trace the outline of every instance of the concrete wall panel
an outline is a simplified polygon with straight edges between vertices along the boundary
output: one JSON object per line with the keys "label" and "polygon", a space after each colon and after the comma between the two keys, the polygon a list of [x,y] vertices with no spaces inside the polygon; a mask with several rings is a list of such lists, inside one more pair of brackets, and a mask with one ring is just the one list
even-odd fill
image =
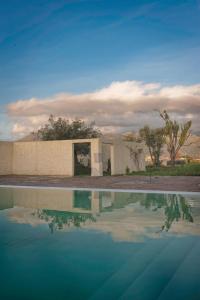
{"label": "concrete wall panel", "polygon": [[91,156],[92,176],[102,176],[102,147],[101,143],[99,139],[81,139],[77,140],[51,141],[16,142],[13,143],[13,174],[20,175],[59,175],[74,176],[74,150],[73,144],[78,143],[91,143]]}
{"label": "concrete wall panel", "polygon": [[108,169],[108,160],[112,159],[111,158],[111,145],[109,144],[102,144],[103,154],[103,171],[105,171],[105,173]]}
{"label": "concrete wall panel", "polygon": [[14,142],[13,163],[13,173],[19,175],[65,175],[72,176],[72,143],[67,141],[47,141],[45,142],[42,141],[38,142]]}
{"label": "concrete wall panel", "polygon": [[13,143],[11,142],[0,142],[0,175],[7,175],[12,174],[12,161],[13,149]]}
{"label": "concrete wall panel", "polygon": [[91,145],[91,175],[94,176],[102,176],[103,174],[103,170],[102,153],[102,143],[100,139],[93,139]]}
{"label": "concrete wall panel", "polygon": [[[22,142],[0,142],[0,174],[4,175],[8,174],[25,175],[53,175],[74,176],[74,143],[91,143],[91,176],[103,176],[103,164],[105,170],[108,158],[111,157],[111,175],[126,174],[126,168],[128,167],[130,171],[145,170],[144,152],[133,143],[123,143],[125,142],[116,143],[110,146],[106,146],[102,147],[101,139],[94,139],[64,140],[62,141],[44,141]],[[132,158],[128,146],[134,147],[138,152],[136,160]]]}
{"label": "concrete wall panel", "polygon": [[[122,143],[117,143],[112,145],[111,148],[111,174],[114,175],[126,174],[126,170],[128,166],[130,172],[142,170],[145,170],[145,166],[144,155],[143,150],[138,148],[136,143],[130,142],[120,142]],[[130,148],[132,148],[136,154],[135,156],[131,155]]]}

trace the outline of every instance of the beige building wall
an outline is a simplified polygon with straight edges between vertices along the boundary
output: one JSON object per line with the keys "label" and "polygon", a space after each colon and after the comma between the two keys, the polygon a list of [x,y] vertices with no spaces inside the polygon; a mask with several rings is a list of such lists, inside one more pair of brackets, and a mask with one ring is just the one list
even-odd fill
{"label": "beige building wall", "polygon": [[0,174],[33,175],[53,175],[74,176],[74,143],[91,143],[91,176],[103,176],[102,157],[102,145],[100,139],[96,138],[97,139],[82,139],[74,140],[52,141],[43,141],[21,142],[0,142]]}
{"label": "beige building wall", "polygon": [[[128,167],[130,171],[145,170],[145,164],[144,153],[140,146],[136,143],[126,142],[121,141],[112,145],[102,145],[101,139],[98,138],[94,139],[65,140],[61,141],[43,141],[21,142],[0,142],[0,174],[4,175],[8,174],[25,175],[51,175],[74,176],[74,144],[79,143],[91,143],[91,176],[103,176],[103,167],[106,171],[106,163],[109,157],[111,158],[111,175],[126,174],[126,168]],[[137,154],[135,157],[131,157],[128,147],[132,147]]]}
{"label": "beige building wall", "polygon": [[92,139],[91,148],[91,176],[101,176],[103,175],[103,171],[102,152],[102,143],[100,139]]}
{"label": "beige building wall", "polygon": [[[145,170],[145,163],[143,150],[139,147],[138,147],[137,143],[131,142],[122,142],[118,143],[114,143],[111,147],[111,175],[112,175],[126,174],[126,170],[128,166],[130,172],[137,171]],[[132,149],[135,154],[136,155],[131,155],[130,147]]]}
{"label": "beige building wall", "polygon": [[102,144],[103,154],[102,158],[103,160],[103,170],[105,173],[108,169],[108,160],[111,160],[111,144],[105,143]]}
{"label": "beige building wall", "polygon": [[6,142],[0,141],[0,175],[7,175],[12,174],[12,165],[13,147],[13,143],[11,142]]}
{"label": "beige building wall", "polygon": [[72,163],[73,165],[72,156],[72,145],[71,141],[38,141],[36,142],[15,142],[13,152],[13,174],[22,175],[64,175],[73,176],[73,170]]}

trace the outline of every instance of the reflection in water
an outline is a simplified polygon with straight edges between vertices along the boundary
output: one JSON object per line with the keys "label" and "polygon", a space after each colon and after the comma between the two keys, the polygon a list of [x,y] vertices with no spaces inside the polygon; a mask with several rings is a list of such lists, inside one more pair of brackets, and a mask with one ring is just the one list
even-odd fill
{"label": "reflection in water", "polygon": [[155,212],[159,210],[160,209],[164,209],[165,218],[163,226],[162,225],[161,230],[166,230],[167,232],[175,221],[177,222],[180,220],[185,220],[189,222],[193,222],[193,219],[191,210],[191,206],[187,203],[186,199],[182,195],[174,194],[146,194],[146,197],[142,199],[134,199],[134,195],[132,193],[130,198],[132,202],[139,201],[140,205],[145,207],[147,209],[151,209]]}
{"label": "reflection in water", "polygon": [[1,299],[23,300],[66,299],[76,300],[81,299],[114,299],[163,300],[174,299],[179,300],[200,299],[200,266],[199,262],[200,244],[200,195],[175,195],[119,192],[77,191],[61,189],[42,189],[0,188],[0,273]]}
{"label": "reflection in water", "polygon": [[36,216],[42,220],[44,220],[47,222],[52,233],[56,230],[60,230],[67,226],[67,227],[71,227],[73,226],[78,227],[82,227],[86,222],[87,221],[95,222],[96,220],[94,216],[92,214],[88,213],[89,214],[83,213],[61,212],[52,210],[51,210],[38,210],[33,213],[34,216]]}
{"label": "reflection in water", "polygon": [[61,230],[67,226],[68,227],[81,227],[87,222],[95,222],[96,220],[95,216],[91,213],[90,212],[90,211],[92,207],[91,200],[92,202],[91,196],[91,192],[89,191],[73,191],[73,206],[71,209],[77,210],[76,209],[87,211],[87,213],[83,212],[76,212],[62,211],[43,209],[39,209],[32,213],[35,217],[36,216],[42,220],[46,220],[44,221],[47,222],[52,233],[56,230]]}
{"label": "reflection in water", "polygon": [[165,212],[166,218],[165,223],[162,228],[163,229],[169,230],[171,226],[174,221],[178,222],[180,220],[178,219],[186,220],[189,222],[193,222],[193,218],[191,213],[191,209],[190,205],[188,205],[184,197],[179,195],[168,195],[168,198],[166,199]]}
{"label": "reflection in water", "polygon": [[8,214],[11,220],[20,223],[28,223],[34,225],[43,223],[47,223],[52,233],[56,231],[74,227],[81,227],[99,230],[104,230],[108,232],[114,232],[118,231],[118,235],[124,236],[130,235],[133,231],[140,235],[149,233],[152,229],[154,233],[171,231],[172,226],[179,223],[193,223],[194,219],[193,215],[192,208],[196,202],[191,197],[175,194],[164,194],[117,192],[103,191],[105,192],[90,191],[54,190],[42,189],[0,189],[0,209],[12,208],[12,210],[8,210]]}

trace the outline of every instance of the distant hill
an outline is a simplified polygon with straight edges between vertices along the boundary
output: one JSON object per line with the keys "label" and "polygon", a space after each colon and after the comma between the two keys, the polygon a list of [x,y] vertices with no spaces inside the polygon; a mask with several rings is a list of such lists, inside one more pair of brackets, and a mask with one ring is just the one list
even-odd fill
{"label": "distant hill", "polygon": [[[186,146],[182,147],[182,148],[179,155],[180,157],[184,156],[188,156],[195,159],[200,159],[200,136],[195,135],[191,135],[186,144]],[[120,134],[110,133],[104,134],[102,137],[104,143],[111,143],[117,140],[124,140],[127,136],[132,137],[136,137],[137,135],[136,133],[132,133],[128,132],[126,133]],[[21,139],[18,140],[18,142],[22,142],[35,141],[39,140],[37,134],[38,133],[30,133],[30,134]],[[168,158],[168,153],[166,148],[165,146],[163,150],[162,156],[163,160]],[[149,153],[147,147],[145,147],[145,155],[149,157]]]}
{"label": "distant hill", "polygon": [[199,159],[200,157],[200,136],[194,135],[192,135],[185,144],[189,146],[183,146],[180,152],[181,155],[187,155],[193,158]]}
{"label": "distant hill", "polygon": [[[186,146],[183,146],[181,150],[180,149],[179,157],[183,157],[186,156],[190,157],[194,159],[200,159],[200,136],[195,135],[191,135],[187,142],[186,141]],[[119,139],[125,139],[126,137],[133,138],[138,136],[136,135],[138,134],[134,133],[126,132],[128,133],[118,134],[105,134],[103,137],[103,141],[113,141]],[[166,146],[165,146],[163,150],[161,159],[167,160],[170,158],[169,157]],[[147,147],[144,148],[146,157],[150,156],[149,155],[149,152]]]}

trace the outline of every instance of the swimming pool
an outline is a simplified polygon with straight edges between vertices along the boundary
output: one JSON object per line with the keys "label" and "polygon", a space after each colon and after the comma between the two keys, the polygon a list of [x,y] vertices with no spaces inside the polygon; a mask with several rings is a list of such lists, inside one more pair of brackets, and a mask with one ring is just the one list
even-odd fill
{"label": "swimming pool", "polygon": [[168,299],[185,300],[200,299],[200,194],[178,194],[101,191],[34,188],[10,188],[0,187],[0,291],[2,300],[69,299],[104,299],[164,300]]}

